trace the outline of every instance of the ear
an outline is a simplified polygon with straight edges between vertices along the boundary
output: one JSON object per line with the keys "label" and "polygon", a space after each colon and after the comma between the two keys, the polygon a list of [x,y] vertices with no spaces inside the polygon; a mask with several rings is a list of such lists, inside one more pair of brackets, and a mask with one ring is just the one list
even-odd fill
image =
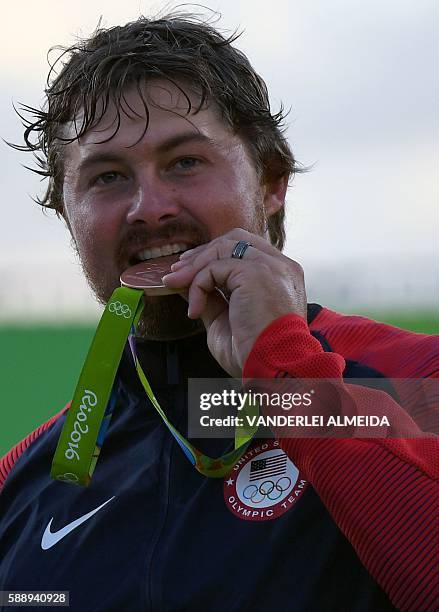
{"label": "ear", "polygon": [[285,200],[288,187],[288,176],[286,175],[272,181],[264,184],[264,207],[267,218],[270,217],[281,209],[285,204]]}

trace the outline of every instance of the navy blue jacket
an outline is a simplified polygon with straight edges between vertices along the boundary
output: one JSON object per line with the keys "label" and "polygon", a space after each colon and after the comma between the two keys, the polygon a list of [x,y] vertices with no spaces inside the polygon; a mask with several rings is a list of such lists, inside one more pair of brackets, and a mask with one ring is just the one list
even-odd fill
{"label": "navy blue jacket", "polygon": [[[69,590],[71,611],[132,611],[256,612],[269,610],[358,612],[394,609],[387,596],[359,560],[350,542],[341,532],[311,485],[302,486],[296,500],[275,518],[239,516],[239,497],[230,495],[231,479],[207,479],[191,466],[146,397],[135,372],[130,354],[126,349],[117,375],[118,401],[91,485],[86,489],[51,480],[48,473],[65,416],[60,416],[28,445],[10,469],[0,496],[0,590]],[[141,342],[142,362],[158,400],[175,425],[183,432],[186,426],[188,377],[226,377],[208,351],[204,334],[172,342]],[[106,503],[97,511],[55,543],[45,539],[46,549],[42,548],[43,535],[51,518],[50,532],[56,533]],[[231,441],[196,441],[200,449],[213,456],[222,453]],[[347,362],[346,376],[377,376],[376,372],[354,362]],[[283,451],[275,451],[277,462]],[[260,450],[260,440],[252,445]]]}

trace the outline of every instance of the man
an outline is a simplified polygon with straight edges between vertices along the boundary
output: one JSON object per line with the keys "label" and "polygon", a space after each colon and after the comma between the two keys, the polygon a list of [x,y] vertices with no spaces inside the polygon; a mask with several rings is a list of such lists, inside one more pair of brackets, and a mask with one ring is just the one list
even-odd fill
{"label": "man", "polygon": [[[242,54],[212,28],[186,15],[153,20],[140,19],[123,27],[98,31],[91,39],[72,48],[47,91],[47,106],[26,124],[26,148],[40,153],[40,170],[50,183],[41,204],[57,211],[67,223],[88,280],[98,298],[105,304],[119,284],[119,276],[130,266],[174,252],[184,252],[163,283],[181,295],[147,297],[135,347],[156,396],[174,427],[184,432],[187,422],[187,382],[189,378],[328,378],[338,380],[351,404],[359,411],[376,399],[403,423],[400,432],[413,433],[400,407],[387,393],[343,384],[343,378],[418,378],[439,375],[438,338],[412,334],[357,317],[345,317],[307,302],[301,266],[282,254],[284,205],[288,181],[298,168],[280,129],[282,115],[271,115],[265,85]],[[115,408],[92,483],[85,489],[49,479],[49,470],[66,414],[59,413],[11,451],[1,462],[0,590],[67,590],[74,610],[347,610],[434,609],[438,597],[437,441],[429,437],[326,440],[296,437],[254,441],[224,479],[207,478],[193,469],[145,395],[127,346],[114,385]],[[198,447],[215,457],[229,449],[230,441],[204,439]]]}

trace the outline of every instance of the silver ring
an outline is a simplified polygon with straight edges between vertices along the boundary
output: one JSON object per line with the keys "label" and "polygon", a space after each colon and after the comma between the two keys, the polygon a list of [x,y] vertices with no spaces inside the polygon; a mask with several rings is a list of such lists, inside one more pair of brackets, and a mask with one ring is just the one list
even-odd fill
{"label": "silver ring", "polygon": [[244,241],[239,241],[235,246],[232,253],[231,257],[234,258],[242,259],[248,247],[252,246],[251,243]]}

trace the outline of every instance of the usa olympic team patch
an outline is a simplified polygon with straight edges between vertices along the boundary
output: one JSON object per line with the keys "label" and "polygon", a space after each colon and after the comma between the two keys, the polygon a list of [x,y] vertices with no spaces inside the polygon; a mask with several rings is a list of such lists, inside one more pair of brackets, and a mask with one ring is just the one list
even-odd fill
{"label": "usa olympic team patch", "polygon": [[244,520],[257,521],[271,520],[277,518],[292,508],[307,487],[307,481],[301,477],[298,469],[282,450],[277,440],[267,440],[248,449],[224,480],[224,499],[229,510],[238,517]]}

